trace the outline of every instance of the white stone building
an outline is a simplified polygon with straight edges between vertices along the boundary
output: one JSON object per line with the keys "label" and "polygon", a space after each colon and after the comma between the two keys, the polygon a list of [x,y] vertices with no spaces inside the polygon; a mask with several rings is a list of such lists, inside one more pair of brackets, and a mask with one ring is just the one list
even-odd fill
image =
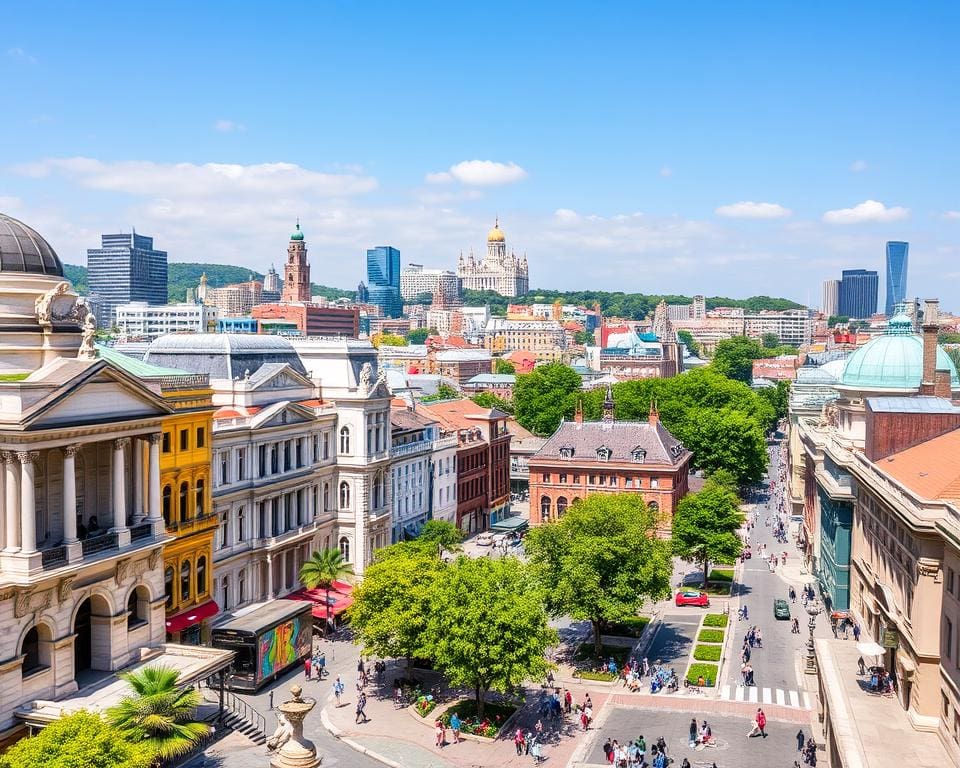
{"label": "white stone building", "polygon": [[430,517],[432,500],[431,487],[431,476],[434,435],[440,427],[435,420],[422,415],[411,407],[392,407],[391,412],[391,437],[390,468],[391,474],[392,544],[416,536]]}
{"label": "white stone building", "polygon": [[459,294],[457,275],[450,270],[429,269],[417,264],[408,264],[400,273],[400,293],[403,300],[413,300],[424,294],[428,294],[432,297],[441,296],[445,303],[452,303],[457,301]]}
{"label": "white stone building", "polygon": [[215,329],[218,316],[218,308],[211,305],[187,303],[160,305],[150,305],[145,302],[134,302],[120,305],[115,308],[115,323],[121,336],[132,338],[154,339],[170,333],[200,333],[211,332]]}
{"label": "white stone building", "polygon": [[529,278],[528,265],[526,256],[519,257],[514,253],[507,253],[504,233],[500,229],[498,219],[493,229],[489,231],[487,241],[487,253],[484,259],[477,261],[471,251],[466,259],[461,252],[458,263],[457,274],[461,290],[491,290],[508,297],[524,296],[529,290]]}
{"label": "white stone building", "polygon": [[433,434],[433,449],[431,457],[432,487],[432,497],[431,518],[456,524],[457,496],[457,469],[456,456],[459,443],[457,435],[444,433],[438,425]]}

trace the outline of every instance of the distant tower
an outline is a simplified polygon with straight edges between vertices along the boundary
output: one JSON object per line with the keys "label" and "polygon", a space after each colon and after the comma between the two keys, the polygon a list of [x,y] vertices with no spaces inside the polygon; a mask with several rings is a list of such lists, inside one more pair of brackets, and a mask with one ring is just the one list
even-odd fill
{"label": "distant tower", "polygon": [[615,402],[613,396],[612,388],[611,384],[608,384],[606,394],[603,403],[603,410],[602,421],[607,422],[613,422],[614,418]]}
{"label": "distant tower", "polygon": [[279,276],[272,264],[271,264],[270,268],[264,279],[263,288],[264,292],[271,292],[280,293],[280,285]]}
{"label": "distant tower", "polygon": [[294,302],[309,302],[311,298],[310,269],[307,259],[307,251],[304,240],[304,236],[297,221],[296,230],[291,236],[287,251],[287,259],[285,267],[285,278],[281,302],[287,303]]}
{"label": "distant tower", "polygon": [[888,241],[886,245],[886,293],[885,312],[888,317],[893,316],[897,304],[904,302],[906,298],[906,290],[908,266],[909,243],[901,241]]}
{"label": "distant tower", "polygon": [[205,303],[207,295],[208,284],[207,277],[204,271],[201,276],[199,283],[199,285],[196,290],[196,301],[201,304]]}

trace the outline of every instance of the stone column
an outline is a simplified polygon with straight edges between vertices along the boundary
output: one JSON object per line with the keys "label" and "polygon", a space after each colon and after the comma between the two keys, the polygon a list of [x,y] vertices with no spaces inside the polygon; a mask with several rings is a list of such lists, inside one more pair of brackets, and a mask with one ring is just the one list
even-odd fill
{"label": "stone column", "polygon": [[263,517],[265,529],[261,533],[262,538],[271,538],[273,535],[274,500],[274,498],[263,500],[262,504],[264,509]]}
{"label": "stone column", "polygon": [[39,457],[39,453],[35,451],[21,451],[16,454],[21,464],[20,501],[21,549],[21,554],[31,554],[36,552],[36,517],[35,480],[35,468],[34,463]]}
{"label": "stone column", "polygon": [[63,518],[63,525],[64,543],[69,544],[77,543],[76,486],[75,457],[81,446],[76,444],[66,446],[64,450],[62,494]]}
{"label": "stone column", "polygon": [[113,441],[113,448],[111,472],[112,476],[112,494],[113,528],[116,532],[126,528],[125,466],[125,450],[130,438],[120,438]]}
{"label": "stone column", "polygon": [[6,552],[17,552],[20,548],[20,492],[19,487],[20,469],[17,465],[17,456],[12,452],[4,452],[2,456],[4,465],[5,483],[5,504]]}
{"label": "stone column", "polygon": [[133,510],[135,523],[139,523],[144,518],[144,483],[143,462],[144,458],[143,449],[143,442],[139,437],[135,437],[132,442],[133,448],[132,454],[133,474],[133,496],[134,506]]}
{"label": "stone column", "polygon": [[162,516],[161,507],[160,464],[160,447],[162,435],[158,433],[154,433],[149,436],[150,445],[149,450],[148,483],[148,518],[152,521],[161,521]]}
{"label": "stone column", "polygon": [[270,600],[274,599],[274,589],[272,556],[268,553],[266,556],[267,582],[267,599]]}
{"label": "stone column", "polygon": [[0,459],[0,550],[6,549],[6,506],[5,483],[6,481],[5,472],[2,465],[2,459]]}

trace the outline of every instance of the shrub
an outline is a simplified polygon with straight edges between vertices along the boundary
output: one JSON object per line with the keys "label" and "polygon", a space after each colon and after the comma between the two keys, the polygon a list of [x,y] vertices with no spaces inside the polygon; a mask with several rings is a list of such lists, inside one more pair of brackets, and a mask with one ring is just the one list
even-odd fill
{"label": "shrub", "polygon": [[600,657],[595,656],[593,643],[588,641],[580,645],[575,653],[575,660],[580,661],[589,661],[594,666],[606,665],[612,656],[618,667],[622,667],[628,659],[632,650],[630,646],[602,645],[602,652]]}
{"label": "shrub", "polygon": [[623,636],[639,638],[650,621],[650,617],[644,616],[638,616],[626,619],[622,621],[612,623],[606,629],[605,634],[617,636]]}
{"label": "shrub", "polygon": [[702,629],[697,638],[699,642],[712,643],[723,643],[724,639],[724,631],[719,629]]}
{"label": "shrub", "polygon": [[440,718],[447,727],[451,716],[455,711],[461,720],[461,732],[494,739],[509,718],[516,711],[517,707],[505,704],[488,702],[483,703],[485,713],[482,719],[477,716],[477,708],[475,699],[461,701],[446,710]]}
{"label": "shrub", "polygon": [[708,579],[710,581],[721,581],[730,582],[733,580],[734,572],[732,569],[717,568],[710,571]]}
{"label": "shrub", "polygon": [[437,703],[432,695],[428,694],[426,695],[419,695],[414,703],[417,714],[421,717],[426,717],[437,705]]}
{"label": "shrub", "polygon": [[717,645],[705,645],[699,644],[695,646],[694,653],[694,658],[703,661],[719,661],[721,657],[722,647]]}
{"label": "shrub", "polygon": [[617,676],[607,672],[598,672],[590,670],[582,670],[575,673],[580,679],[598,681],[611,682],[617,679]]}
{"label": "shrub", "polygon": [[724,628],[728,626],[729,616],[726,614],[708,614],[704,617],[703,626],[708,627],[717,627]]}
{"label": "shrub", "polygon": [[700,675],[704,676],[707,686],[715,686],[717,679],[718,665],[707,663],[695,663],[690,665],[687,671],[686,678],[689,683],[696,685]]}

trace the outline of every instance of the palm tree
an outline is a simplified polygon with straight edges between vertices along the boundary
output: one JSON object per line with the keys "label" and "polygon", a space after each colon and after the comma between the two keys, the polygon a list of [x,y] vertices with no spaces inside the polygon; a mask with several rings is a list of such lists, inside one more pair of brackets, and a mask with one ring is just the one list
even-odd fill
{"label": "palm tree", "polygon": [[[338,549],[332,548],[315,552],[302,565],[299,572],[301,582],[309,589],[322,588],[326,591],[326,602],[328,617],[330,613],[330,593],[333,582],[352,573],[352,566],[344,560],[342,554]],[[326,631],[326,621],[323,627]]]}
{"label": "palm tree", "polygon": [[149,745],[160,760],[184,755],[204,736],[211,732],[208,725],[194,720],[195,713],[202,700],[198,691],[190,686],[178,686],[179,671],[165,666],[153,666],[119,676],[133,688],[133,695],[127,695],[116,705],[107,710],[107,717],[111,724],[120,730]]}

